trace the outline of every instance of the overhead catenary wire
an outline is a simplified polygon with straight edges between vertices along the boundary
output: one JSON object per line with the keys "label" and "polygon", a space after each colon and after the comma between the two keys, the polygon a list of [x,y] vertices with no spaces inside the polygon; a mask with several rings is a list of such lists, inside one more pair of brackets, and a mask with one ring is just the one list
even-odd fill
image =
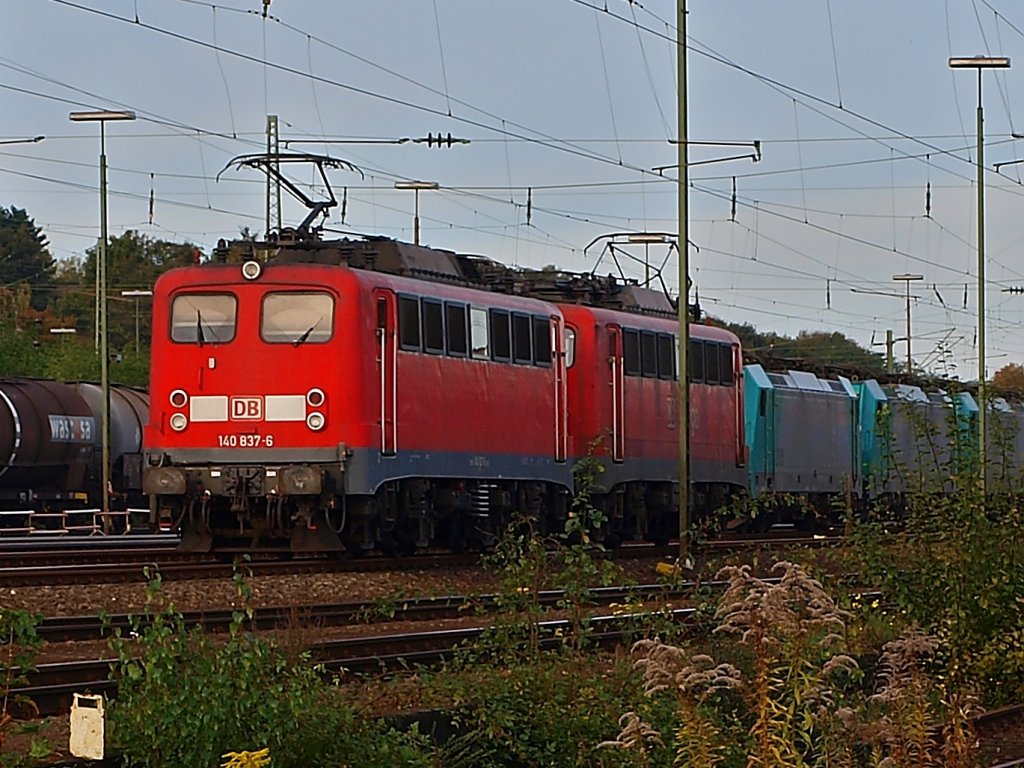
{"label": "overhead catenary wire", "polygon": [[[586,205],[580,206],[579,205],[575,206],[570,205],[566,206],[551,206],[551,198],[547,198],[547,195],[540,195],[542,196],[535,201],[531,201],[536,209],[537,215],[540,215],[544,214],[546,209],[549,210],[556,208],[564,209],[571,214],[574,211],[577,215],[582,213],[585,215],[589,215],[583,210],[591,207]],[[509,136],[505,135],[500,140],[506,141],[506,146],[511,142],[519,141],[519,139],[510,138]],[[850,222],[852,219],[859,214],[855,211],[843,211],[850,216]],[[774,201],[763,202],[759,203],[770,207]],[[630,11],[634,14],[638,11],[630,3]],[[514,194],[509,190],[507,197],[512,200]],[[922,252],[927,256],[931,256],[930,251],[926,250]],[[838,238],[836,242],[848,242],[842,238]],[[656,195],[658,191],[657,188],[644,187],[655,191]],[[786,240],[789,238],[783,237],[782,240]],[[527,186],[523,186],[524,190],[528,188]],[[861,277],[866,277],[866,275],[861,275]],[[908,221],[912,221],[912,219],[907,219]],[[806,188],[810,188],[809,184]],[[522,201],[518,201],[522,205]],[[518,195],[514,196],[518,198]],[[511,187],[510,183],[509,187]],[[828,274],[826,270],[826,274]]]}

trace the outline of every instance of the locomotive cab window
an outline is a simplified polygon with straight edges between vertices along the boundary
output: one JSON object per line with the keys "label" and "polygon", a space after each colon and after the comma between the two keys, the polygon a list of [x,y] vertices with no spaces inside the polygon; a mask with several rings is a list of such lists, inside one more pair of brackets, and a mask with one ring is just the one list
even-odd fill
{"label": "locomotive cab window", "polygon": [[528,364],[533,363],[531,316],[523,314],[513,313],[512,318],[513,359],[515,363]]}
{"label": "locomotive cab window", "polygon": [[422,314],[423,340],[424,350],[429,353],[438,354],[443,354],[445,350],[444,317],[442,301],[424,298],[421,302]]}
{"label": "locomotive cab window", "polygon": [[720,368],[719,345],[712,342],[706,342],[704,345],[704,363],[705,381],[709,384],[720,384]]}
{"label": "locomotive cab window", "polygon": [[421,331],[419,301],[416,297],[400,295],[398,299],[399,333],[401,349],[409,351],[421,351]]}
{"label": "locomotive cab window", "polygon": [[573,366],[575,359],[576,333],[575,329],[566,326],[564,330],[564,346],[566,362],[566,368],[570,368]]}
{"label": "locomotive cab window", "polygon": [[328,341],[333,335],[334,298],[329,294],[318,292],[270,292],[263,298],[261,324],[261,338],[268,343],[288,343],[298,346],[305,343],[322,343]]}
{"label": "locomotive cab window", "polygon": [[490,353],[489,346],[488,323],[487,310],[479,307],[470,307],[470,334],[471,356],[476,359],[487,359]]}
{"label": "locomotive cab window", "polygon": [[549,367],[551,364],[551,347],[550,322],[547,317],[532,317],[534,362],[536,366]]}
{"label": "locomotive cab window", "polygon": [[689,378],[692,383],[703,383],[705,379],[704,352],[704,342],[691,338],[689,346],[689,359],[690,367]]}
{"label": "locomotive cab window", "polygon": [[492,360],[503,362],[510,362],[512,358],[511,333],[511,319],[509,313],[503,310],[490,310],[492,355]]}
{"label": "locomotive cab window", "polygon": [[171,310],[171,341],[183,343],[227,343],[235,337],[237,306],[236,296],[229,294],[179,294],[173,300]]}
{"label": "locomotive cab window", "polygon": [[658,372],[657,349],[656,336],[653,332],[641,332],[641,372],[643,377],[648,378],[653,378],[657,377]]}
{"label": "locomotive cab window", "polygon": [[676,342],[674,336],[667,334],[657,334],[657,340],[658,374],[659,378],[671,380],[676,378],[675,361],[675,352]]}
{"label": "locomotive cab window", "polygon": [[445,302],[445,314],[447,337],[447,352],[450,356],[459,357],[466,357],[468,352],[468,346],[466,316],[466,305]]}
{"label": "locomotive cab window", "polygon": [[720,384],[731,386],[734,380],[733,361],[733,349],[731,345],[722,345],[718,346],[720,366]]}
{"label": "locomotive cab window", "polygon": [[623,352],[624,374],[631,376],[637,376],[641,375],[640,351],[640,336],[639,331],[624,329],[622,337],[623,339]]}

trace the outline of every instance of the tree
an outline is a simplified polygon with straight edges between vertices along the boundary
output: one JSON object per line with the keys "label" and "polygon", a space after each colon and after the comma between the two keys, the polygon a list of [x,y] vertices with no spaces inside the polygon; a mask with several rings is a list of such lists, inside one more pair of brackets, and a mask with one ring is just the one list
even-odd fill
{"label": "tree", "polygon": [[993,377],[992,384],[994,388],[1004,391],[1013,391],[1019,393],[1024,393],[1024,366],[1014,363],[1010,363],[997,371]]}
{"label": "tree", "polygon": [[28,285],[33,288],[30,302],[33,309],[42,310],[47,306],[49,296],[41,288],[50,286],[56,269],[56,263],[49,251],[47,241],[41,230],[27,214],[25,210],[14,207],[6,208],[0,206],[0,286]]}
{"label": "tree", "polygon": [[714,324],[719,324],[736,334],[740,338],[744,351],[757,357],[780,358],[803,362],[810,365],[818,364],[832,366],[855,368],[865,372],[881,372],[884,368],[884,362],[881,355],[862,347],[853,340],[838,332],[802,331],[795,338],[779,335],[772,332],[760,332],[751,325],[730,323],[715,320]]}
{"label": "tree", "polygon": [[[176,243],[152,238],[129,229],[123,234],[109,239],[106,250],[108,269],[108,309],[111,351],[122,352],[134,347],[136,301],[140,302],[139,309],[140,336],[144,346],[148,346],[151,308],[147,299],[127,299],[120,296],[122,290],[151,290],[159,276],[171,268],[193,264],[198,250],[192,243]],[[83,338],[91,337],[94,331],[95,313],[94,281],[98,250],[98,246],[87,249],[84,259],[64,260],[57,275],[57,289],[52,308],[56,315],[72,318],[68,324],[74,326]]]}

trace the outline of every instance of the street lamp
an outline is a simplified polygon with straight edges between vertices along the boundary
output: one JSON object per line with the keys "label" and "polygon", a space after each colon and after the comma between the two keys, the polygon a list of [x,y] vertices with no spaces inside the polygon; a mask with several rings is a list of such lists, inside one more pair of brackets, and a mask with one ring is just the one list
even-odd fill
{"label": "street lamp", "polygon": [[101,368],[102,418],[101,438],[102,454],[102,513],[109,514],[110,474],[110,397],[107,300],[107,259],[106,255],[107,241],[107,167],[105,151],[105,122],[110,121],[126,121],[135,119],[135,113],[130,111],[86,111],[69,113],[69,120],[77,122],[100,122],[101,149],[99,165],[100,169],[100,237],[97,261],[97,344],[99,349]]}
{"label": "street lamp", "polygon": [[140,322],[139,299],[143,297],[151,297],[154,293],[150,290],[123,290],[119,294],[125,298],[133,298],[135,305],[135,349],[136,355],[140,355]]}
{"label": "street lamp", "polygon": [[394,184],[394,189],[405,190],[414,190],[414,244],[419,245],[420,241],[419,197],[420,190],[435,190],[439,189],[439,182],[417,181],[399,181]]}
{"label": "street lamp", "polygon": [[924,279],[924,275],[914,274],[898,274],[891,277],[895,281],[901,281],[905,282],[906,288],[906,329],[907,351],[907,373],[912,375],[913,369],[912,358],[911,325],[911,301],[910,284],[914,281],[920,281]]}
{"label": "street lamp", "polygon": [[977,273],[978,289],[978,378],[979,434],[979,473],[982,495],[986,490],[986,453],[987,447],[986,416],[987,404],[986,389],[985,277],[984,242],[985,238],[984,191],[982,69],[1005,69],[1010,67],[1010,59],[1006,57],[979,56],[972,57],[950,57],[948,63],[951,68],[972,68],[977,70],[977,198],[977,244],[978,266]]}

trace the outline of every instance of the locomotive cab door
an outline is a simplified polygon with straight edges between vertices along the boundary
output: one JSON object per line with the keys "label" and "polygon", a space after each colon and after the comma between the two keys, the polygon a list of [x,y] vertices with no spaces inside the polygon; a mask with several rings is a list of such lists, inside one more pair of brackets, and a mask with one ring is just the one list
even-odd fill
{"label": "locomotive cab door", "polygon": [[377,290],[374,294],[376,317],[376,358],[379,383],[379,397],[380,443],[382,456],[394,456],[397,450],[397,340],[395,300],[394,294],[389,291]]}
{"label": "locomotive cab door", "polygon": [[611,405],[611,450],[613,462],[621,462],[624,458],[624,389],[623,346],[622,331],[620,326],[610,323],[607,327],[609,343],[609,362]]}

